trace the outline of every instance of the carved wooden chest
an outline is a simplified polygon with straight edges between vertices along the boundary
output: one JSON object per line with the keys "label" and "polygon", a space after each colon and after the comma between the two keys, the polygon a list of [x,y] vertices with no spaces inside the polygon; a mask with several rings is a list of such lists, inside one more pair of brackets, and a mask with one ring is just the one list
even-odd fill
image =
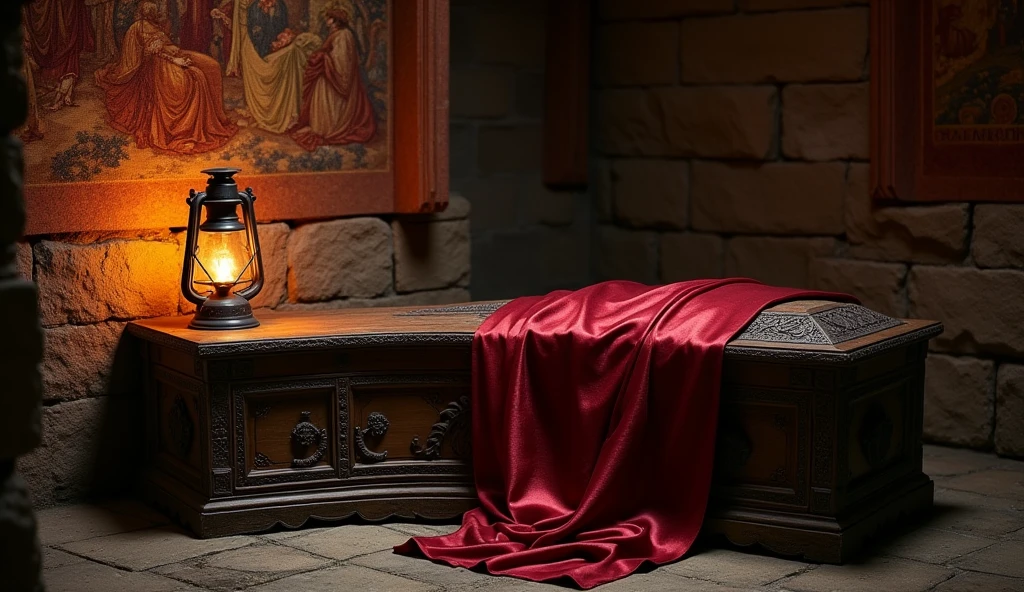
{"label": "carved wooden chest", "polygon": [[[471,335],[500,302],[467,305],[260,315],[261,327],[242,331],[205,332],[186,329],[188,318],[150,319],[129,324],[129,332],[141,340],[146,363],[149,474],[145,482],[146,496],[203,537],[262,531],[279,524],[297,528],[309,519],[454,517],[476,504],[470,471],[469,385]],[[937,322],[894,319],[855,305],[802,300],[766,310],[726,348],[714,492],[703,530],[742,545],[759,543],[777,552],[823,562],[843,562],[883,524],[932,504],[932,482],[921,471],[922,399],[927,340],[942,330]]]}

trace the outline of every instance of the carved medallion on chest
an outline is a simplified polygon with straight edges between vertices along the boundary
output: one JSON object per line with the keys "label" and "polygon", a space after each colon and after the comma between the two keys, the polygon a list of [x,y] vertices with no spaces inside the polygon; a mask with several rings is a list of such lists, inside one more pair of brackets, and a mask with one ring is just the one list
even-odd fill
{"label": "carved medallion on chest", "polygon": [[307,411],[303,411],[299,422],[291,432],[292,441],[302,449],[307,449],[315,444],[317,448],[312,455],[301,458],[293,458],[291,462],[292,466],[298,468],[304,468],[317,465],[323,458],[327,451],[328,435],[326,429],[319,428],[309,421],[311,413]]}
{"label": "carved medallion on chest", "polygon": [[366,439],[379,439],[385,435],[389,427],[390,423],[386,416],[378,412],[371,412],[366,419],[367,425],[364,431],[360,426],[354,427],[354,438],[357,451],[362,458],[364,462],[371,463],[381,462],[387,458],[387,450],[379,452],[374,451],[369,448],[366,443]]}

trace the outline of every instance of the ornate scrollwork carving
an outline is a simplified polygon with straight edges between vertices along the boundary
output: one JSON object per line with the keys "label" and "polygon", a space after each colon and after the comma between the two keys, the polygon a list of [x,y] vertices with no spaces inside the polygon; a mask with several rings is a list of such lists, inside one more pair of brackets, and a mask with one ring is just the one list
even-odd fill
{"label": "ornate scrollwork carving", "polygon": [[256,452],[254,458],[253,464],[257,467],[263,468],[270,467],[273,463],[269,457],[264,454],[260,452]]}
{"label": "ornate scrollwork carving", "polygon": [[834,345],[900,325],[903,321],[876,312],[859,305],[851,304],[839,304],[833,307],[813,313],[794,313],[765,311],[758,315],[737,338],[741,340],[818,345]]}
{"label": "ornate scrollwork carving", "polygon": [[386,450],[379,452],[373,451],[369,449],[365,442],[365,437],[378,438],[383,436],[387,431],[389,427],[389,421],[382,413],[376,412],[372,412],[366,417],[367,426],[365,431],[358,426],[354,426],[354,439],[357,451],[366,463],[376,463],[386,460],[388,454]]}
{"label": "ornate scrollwork carving", "polygon": [[187,457],[192,448],[195,432],[195,424],[188,410],[188,406],[184,398],[178,394],[172,402],[168,418],[168,425],[171,451],[183,458]]}
{"label": "ornate scrollwork carving", "polygon": [[473,315],[485,318],[491,315],[499,308],[510,301],[501,301],[444,306],[420,309],[396,313],[395,316],[423,316],[446,315]]}
{"label": "ornate scrollwork carving", "polygon": [[328,442],[327,429],[318,428],[310,422],[310,411],[302,411],[300,421],[293,429],[291,433],[293,441],[303,448],[307,448],[316,442],[317,448],[313,455],[303,458],[293,458],[291,465],[296,468],[306,468],[314,466],[319,463],[327,452]]}
{"label": "ornate scrollwork carving", "polygon": [[[442,445],[446,435],[450,432],[464,429],[469,405],[469,400],[467,396],[461,396],[458,400],[450,402],[439,414],[439,420],[432,427],[426,441],[426,446],[421,446],[418,436],[414,436],[409,448],[415,457],[429,460],[440,458]],[[464,452],[456,449],[456,455]]]}

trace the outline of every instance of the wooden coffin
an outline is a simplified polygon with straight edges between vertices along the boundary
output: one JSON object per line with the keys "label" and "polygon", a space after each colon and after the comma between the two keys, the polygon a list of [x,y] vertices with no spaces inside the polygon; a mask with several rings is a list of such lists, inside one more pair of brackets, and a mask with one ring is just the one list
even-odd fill
{"label": "wooden coffin", "polygon": [[[144,494],[202,537],[258,532],[280,525],[297,528],[310,519],[339,520],[356,514],[364,518],[453,518],[476,504],[470,469],[470,347],[473,331],[501,302],[421,308],[363,309],[308,313],[262,313],[259,328],[240,331],[199,331],[187,329],[188,317],[152,319],[130,323],[127,330],[142,341],[146,370],[148,474]],[[714,491],[703,530],[742,545],[760,544],[777,552],[823,562],[841,562],[852,556],[867,537],[899,516],[931,507],[933,483],[921,471],[922,404],[927,340],[942,331],[938,322],[893,319],[857,305],[801,300],[766,310],[726,347]]]}

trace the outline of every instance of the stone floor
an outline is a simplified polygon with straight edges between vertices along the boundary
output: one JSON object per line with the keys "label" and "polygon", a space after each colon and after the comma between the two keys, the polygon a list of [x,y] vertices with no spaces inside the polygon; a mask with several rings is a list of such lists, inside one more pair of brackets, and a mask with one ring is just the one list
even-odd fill
{"label": "stone floor", "polygon": [[[205,540],[195,539],[136,501],[119,501],[101,505],[60,507],[39,512],[39,535],[44,548],[44,578],[49,592],[176,591],[229,591],[274,592],[467,591],[560,590],[564,588],[495,577],[392,554],[391,547],[414,535],[448,532],[456,526],[391,523],[379,525],[355,524]],[[746,551],[711,548],[697,549],[689,558],[597,588],[603,591],[841,590],[875,592],[1024,591],[1024,464],[978,453],[928,446],[925,451],[925,470],[937,482],[936,505],[930,516],[904,531],[878,542],[859,562],[842,566],[816,565]]]}

